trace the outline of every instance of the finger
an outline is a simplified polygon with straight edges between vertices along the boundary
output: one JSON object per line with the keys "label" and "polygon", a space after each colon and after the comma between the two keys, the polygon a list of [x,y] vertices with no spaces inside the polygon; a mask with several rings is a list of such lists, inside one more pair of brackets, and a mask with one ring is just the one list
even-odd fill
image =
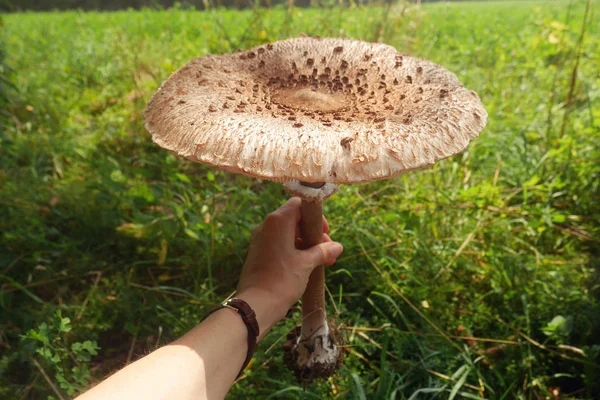
{"label": "finger", "polygon": [[[323,243],[333,242],[332,241],[332,240],[328,234],[324,234],[323,237]],[[330,266],[334,264],[337,260],[337,258],[333,258],[335,259],[330,260],[325,263],[326,266]]]}
{"label": "finger", "polygon": [[312,247],[306,250],[302,251],[306,265],[311,269],[315,268],[317,266],[325,264],[335,259],[342,253],[343,249],[342,245],[336,242],[325,242],[318,245]]}
{"label": "finger", "polygon": [[254,227],[251,232],[251,238],[253,239],[258,235],[262,228],[262,224],[259,224]]}
{"label": "finger", "polygon": [[298,197],[292,197],[275,211],[274,210],[273,214],[279,214],[284,216],[291,220],[296,224],[300,221],[301,217],[300,206],[302,200]]}
{"label": "finger", "polygon": [[297,197],[292,197],[277,209],[266,216],[263,222],[264,231],[270,236],[275,237],[283,243],[289,243],[288,245],[294,245],[295,232],[297,224],[301,217],[300,205],[302,201]]}
{"label": "finger", "polygon": [[[295,242],[296,240],[296,247],[300,249],[302,248],[303,239],[300,237],[296,237]],[[322,243],[328,242],[332,242],[332,240],[329,235],[324,233],[323,236]]]}
{"label": "finger", "polygon": [[323,232],[326,233],[328,232],[330,228],[327,220],[325,216],[323,216]]}
{"label": "finger", "polygon": [[298,224],[301,218],[301,211],[300,207],[301,203],[301,199],[297,197],[292,197],[285,203],[272,213],[270,215],[272,220],[270,226],[284,242],[293,243],[296,236],[296,232],[298,228]]}

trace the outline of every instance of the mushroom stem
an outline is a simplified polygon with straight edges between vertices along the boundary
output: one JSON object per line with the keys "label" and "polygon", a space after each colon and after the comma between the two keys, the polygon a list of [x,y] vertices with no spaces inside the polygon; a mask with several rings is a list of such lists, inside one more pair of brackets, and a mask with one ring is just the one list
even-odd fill
{"label": "mushroom stem", "polygon": [[[323,328],[327,329],[327,324],[325,306],[325,275],[324,266],[321,265],[315,268],[311,274],[305,291],[302,298],[303,304],[303,309],[302,332],[301,336],[303,340],[313,336],[315,332]],[[320,244],[323,238],[322,219],[322,203],[317,201],[311,202],[302,200],[301,205],[301,211],[300,232],[304,247],[307,248]]]}
{"label": "mushroom stem", "polygon": [[[331,376],[339,366],[341,362],[341,353],[327,322],[325,307],[325,271],[322,265],[315,268],[311,274],[303,298],[303,315],[302,326],[295,329],[288,335],[288,340],[284,346],[285,350],[284,360],[286,364],[295,374],[298,382],[309,383],[316,379]],[[323,195],[303,198],[301,205],[300,233],[304,249],[320,244],[323,240],[322,204],[328,193],[324,183],[306,183],[300,182],[300,186],[304,186],[323,191]]]}

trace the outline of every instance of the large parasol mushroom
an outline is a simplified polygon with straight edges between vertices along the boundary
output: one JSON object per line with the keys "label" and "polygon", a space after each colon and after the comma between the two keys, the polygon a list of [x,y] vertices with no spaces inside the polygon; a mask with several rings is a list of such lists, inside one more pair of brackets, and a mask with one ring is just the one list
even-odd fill
{"label": "large parasol mushroom", "polygon": [[[233,54],[203,57],[190,61],[168,79],[151,99],[144,115],[146,126],[156,144],[182,157],[253,177],[285,183],[287,189],[302,198],[301,235],[306,246],[318,244],[322,237],[322,202],[336,191],[339,183],[358,183],[390,178],[412,170],[423,168],[462,151],[485,127],[487,114],[476,93],[463,87],[454,74],[433,63],[398,53],[393,47],[347,39],[313,38],[296,38],[265,45]],[[301,332],[287,350],[286,362],[294,369],[298,380],[310,381],[316,377],[331,375],[339,364],[340,352],[327,325],[324,292],[324,268],[320,267],[314,270],[303,298],[303,316]]]}

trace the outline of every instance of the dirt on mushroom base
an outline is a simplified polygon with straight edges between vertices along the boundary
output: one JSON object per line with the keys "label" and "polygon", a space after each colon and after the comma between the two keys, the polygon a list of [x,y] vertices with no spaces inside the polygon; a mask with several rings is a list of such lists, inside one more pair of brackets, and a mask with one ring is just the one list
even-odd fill
{"label": "dirt on mushroom base", "polygon": [[[336,352],[336,362],[332,363],[323,363],[317,362],[305,367],[299,363],[300,355],[298,348],[301,336],[302,326],[297,326],[288,333],[286,342],[283,346],[284,350],[284,363],[289,370],[293,372],[298,383],[308,384],[321,378],[326,378],[332,375],[341,367],[343,360],[343,351],[344,341],[342,335],[336,328],[334,321],[328,321],[329,329],[329,333],[327,337],[328,343],[323,344],[323,348],[327,351]],[[311,350],[307,346],[306,350]]]}

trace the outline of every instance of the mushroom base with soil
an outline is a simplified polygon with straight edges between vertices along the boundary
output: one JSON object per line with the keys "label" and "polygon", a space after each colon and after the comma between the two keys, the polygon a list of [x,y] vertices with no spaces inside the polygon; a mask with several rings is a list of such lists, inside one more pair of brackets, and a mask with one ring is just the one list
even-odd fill
{"label": "mushroom base with soil", "polygon": [[334,374],[337,369],[341,366],[342,362],[341,340],[335,331],[330,331],[329,327],[326,323],[323,328],[317,332],[311,337],[303,339],[301,326],[295,327],[287,336],[287,341],[284,345],[284,363],[294,374],[298,382],[303,383],[310,383],[317,379],[326,378]]}

